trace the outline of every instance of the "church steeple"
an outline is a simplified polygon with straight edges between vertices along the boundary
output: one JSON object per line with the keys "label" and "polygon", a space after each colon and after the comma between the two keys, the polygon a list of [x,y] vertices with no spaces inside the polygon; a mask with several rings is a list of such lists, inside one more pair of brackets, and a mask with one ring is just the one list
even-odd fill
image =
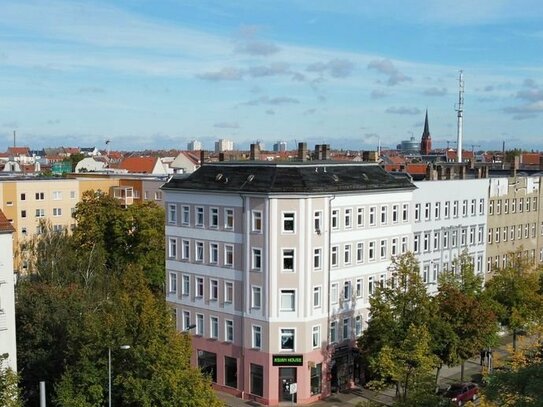
{"label": "church steeple", "polygon": [[421,147],[420,151],[421,155],[427,155],[430,153],[431,149],[431,137],[429,129],[428,118],[428,110],[426,109],[424,128],[421,141]]}

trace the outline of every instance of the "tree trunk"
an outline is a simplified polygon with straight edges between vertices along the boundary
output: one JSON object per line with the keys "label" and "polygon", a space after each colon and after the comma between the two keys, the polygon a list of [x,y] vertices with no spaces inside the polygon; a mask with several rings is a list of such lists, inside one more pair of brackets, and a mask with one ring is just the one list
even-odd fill
{"label": "tree trunk", "polygon": [[461,374],[460,381],[463,382],[464,380],[464,372],[465,360],[462,360],[461,363]]}
{"label": "tree trunk", "polygon": [[516,329],[513,329],[513,333],[512,331],[513,337],[513,349],[516,353],[517,347],[517,333]]}
{"label": "tree trunk", "polygon": [[437,386],[438,384],[440,372],[442,368],[443,364],[441,363],[440,363],[437,368],[435,379],[435,385]]}

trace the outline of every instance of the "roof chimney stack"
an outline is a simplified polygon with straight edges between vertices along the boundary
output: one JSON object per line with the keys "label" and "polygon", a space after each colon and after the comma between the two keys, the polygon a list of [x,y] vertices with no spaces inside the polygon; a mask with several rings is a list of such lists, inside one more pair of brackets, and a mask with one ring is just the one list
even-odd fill
{"label": "roof chimney stack", "polygon": [[200,156],[199,160],[200,162],[200,166],[203,166],[206,160],[206,151],[204,150],[200,150]]}
{"label": "roof chimney stack", "polygon": [[260,152],[259,145],[257,144],[250,144],[250,160],[253,161],[260,159]]}
{"label": "roof chimney stack", "polygon": [[303,142],[300,142],[298,145],[298,160],[305,161],[306,161],[307,157],[307,143]]}

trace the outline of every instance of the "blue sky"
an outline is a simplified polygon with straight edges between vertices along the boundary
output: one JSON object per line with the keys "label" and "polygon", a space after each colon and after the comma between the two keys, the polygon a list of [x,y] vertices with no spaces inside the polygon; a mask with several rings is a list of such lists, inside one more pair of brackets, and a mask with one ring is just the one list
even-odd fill
{"label": "blue sky", "polygon": [[380,144],[391,147],[412,136],[421,137],[425,109],[429,110],[430,129],[435,147],[445,147],[447,140],[456,140],[456,112],[459,68],[464,70],[465,88],[464,148],[500,149],[504,140],[508,148],[543,149],[543,7],[538,0],[450,0],[393,0],[221,0],[41,1],[1,0],[0,5],[0,151],[11,145],[13,129],[17,131],[18,144],[38,148],[48,146],[96,146],[102,149],[109,138],[113,149],[184,148],[191,139],[200,140],[209,150],[218,138],[231,138],[241,149],[260,139],[270,148],[275,141],[306,141],[309,145],[327,143],[336,148],[368,149]]}

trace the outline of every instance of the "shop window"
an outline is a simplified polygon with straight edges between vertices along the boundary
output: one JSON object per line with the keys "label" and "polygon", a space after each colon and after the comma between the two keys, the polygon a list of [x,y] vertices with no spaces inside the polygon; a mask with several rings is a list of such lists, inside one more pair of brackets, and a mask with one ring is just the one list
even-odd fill
{"label": "shop window", "polygon": [[217,377],[217,371],[216,354],[214,353],[201,350],[198,350],[197,355],[198,353],[198,366],[204,375],[209,376],[212,382],[216,383]]}
{"label": "shop window", "polygon": [[263,397],[263,383],[264,381],[263,366],[255,364],[251,364],[250,371],[250,375],[251,393],[258,396]]}
{"label": "shop window", "polygon": [[224,364],[225,370],[225,385],[233,388],[237,388],[237,359],[231,357],[225,356],[225,360]]}

